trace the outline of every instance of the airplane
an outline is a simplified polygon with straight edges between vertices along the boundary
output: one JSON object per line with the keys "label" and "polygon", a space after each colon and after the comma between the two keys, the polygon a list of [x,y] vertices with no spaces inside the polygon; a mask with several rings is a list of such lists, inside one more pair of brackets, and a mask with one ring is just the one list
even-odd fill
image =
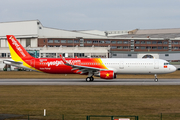
{"label": "airplane", "polygon": [[154,80],[156,82],[158,81],[157,74],[163,74],[170,73],[176,71],[176,67],[172,65],[168,62],[165,60],[159,59],[129,58],[76,58],[63,58],[61,54],[59,58],[35,58],[30,55],[23,47],[13,35],[7,35],[7,38],[11,56],[12,60],[4,60],[3,62],[10,65],[26,69],[42,72],[54,74],[72,74],[89,75],[86,79],[87,82],[94,81],[94,76],[100,77],[100,78],[108,80],[115,79],[117,74],[154,74],[155,77]]}

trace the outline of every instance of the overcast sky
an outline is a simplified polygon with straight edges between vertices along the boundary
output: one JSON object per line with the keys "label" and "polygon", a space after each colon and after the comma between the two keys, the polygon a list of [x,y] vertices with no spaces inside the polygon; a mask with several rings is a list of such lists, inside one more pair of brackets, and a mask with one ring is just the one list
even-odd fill
{"label": "overcast sky", "polygon": [[139,29],[177,28],[180,28],[180,0],[0,0],[1,7],[0,8],[0,22],[17,21],[30,20],[34,20],[38,19],[45,27],[47,27],[70,30],[130,30],[138,28]]}

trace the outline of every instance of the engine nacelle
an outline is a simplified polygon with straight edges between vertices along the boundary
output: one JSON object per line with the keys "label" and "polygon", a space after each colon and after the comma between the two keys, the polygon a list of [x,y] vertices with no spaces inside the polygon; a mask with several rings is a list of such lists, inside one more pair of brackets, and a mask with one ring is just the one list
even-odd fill
{"label": "engine nacelle", "polygon": [[105,71],[100,71],[100,78],[105,79],[112,79],[116,78],[116,74],[113,72],[115,71],[109,70]]}

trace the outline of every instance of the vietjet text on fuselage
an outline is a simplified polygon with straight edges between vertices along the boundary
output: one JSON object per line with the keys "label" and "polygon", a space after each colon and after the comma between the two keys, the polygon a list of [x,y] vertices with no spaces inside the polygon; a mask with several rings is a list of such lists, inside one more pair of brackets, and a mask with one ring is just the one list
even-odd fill
{"label": "vietjet text on fuselage", "polygon": [[160,59],[138,59],[116,58],[67,58],[63,58],[61,55],[60,58],[35,58],[30,55],[17,40],[13,35],[7,35],[7,38],[12,60],[4,60],[4,63],[7,64],[14,66],[21,67],[27,69],[43,72],[55,74],[75,74],[88,75],[88,76],[85,81],[92,81],[94,80],[93,76],[97,76],[103,79],[115,79],[117,74],[154,74],[155,76],[155,81],[158,81],[157,74],[161,74],[170,73],[176,71],[176,68],[168,62],[164,60]]}

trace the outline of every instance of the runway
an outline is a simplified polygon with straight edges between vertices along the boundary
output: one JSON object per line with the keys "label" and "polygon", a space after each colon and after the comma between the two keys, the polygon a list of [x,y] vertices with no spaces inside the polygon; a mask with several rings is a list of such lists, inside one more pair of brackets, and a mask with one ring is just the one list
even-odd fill
{"label": "runway", "polygon": [[92,82],[86,82],[85,79],[0,79],[0,85],[180,85],[180,79],[159,79],[159,81],[155,83],[153,79],[118,79],[110,80],[96,79]]}

